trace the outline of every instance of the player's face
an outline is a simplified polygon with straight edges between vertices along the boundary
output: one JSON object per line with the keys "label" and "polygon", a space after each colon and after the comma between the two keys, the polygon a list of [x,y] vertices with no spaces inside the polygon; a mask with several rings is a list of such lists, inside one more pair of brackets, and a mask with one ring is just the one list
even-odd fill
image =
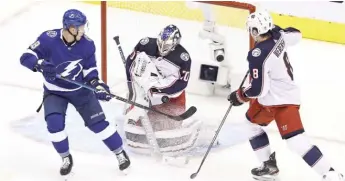
{"label": "player's face", "polygon": [[250,33],[252,37],[256,42],[259,36],[257,29],[255,28],[250,27],[249,30]]}
{"label": "player's face", "polygon": [[78,42],[84,34],[85,32],[85,25],[81,25],[83,26],[79,26],[77,30],[77,33],[76,36],[77,34],[76,38]]}
{"label": "player's face", "polygon": [[161,56],[165,56],[173,49],[174,45],[172,40],[170,39],[165,41],[160,39],[159,37],[157,40],[157,45]]}
{"label": "player's face", "polygon": [[87,24],[83,25],[82,25],[78,27],[71,27],[70,31],[72,34],[72,35],[76,36],[76,40],[79,41],[83,35],[84,35],[86,30],[87,30]]}
{"label": "player's face", "polygon": [[252,38],[256,41],[257,41],[257,37],[259,36],[257,25],[257,23],[256,19],[248,19],[246,23],[246,26],[247,30],[250,34]]}

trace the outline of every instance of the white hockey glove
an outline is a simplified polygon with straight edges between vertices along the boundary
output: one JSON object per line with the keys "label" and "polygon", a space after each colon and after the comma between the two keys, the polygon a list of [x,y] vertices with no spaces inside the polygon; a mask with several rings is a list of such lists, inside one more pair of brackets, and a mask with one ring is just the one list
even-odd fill
{"label": "white hockey glove", "polygon": [[160,74],[159,74],[157,69],[155,65],[148,56],[145,52],[142,52],[137,55],[135,60],[133,61],[134,65],[132,71],[133,78],[136,83],[141,87],[142,87],[145,93],[147,93],[151,87],[152,88],[158,82]]}

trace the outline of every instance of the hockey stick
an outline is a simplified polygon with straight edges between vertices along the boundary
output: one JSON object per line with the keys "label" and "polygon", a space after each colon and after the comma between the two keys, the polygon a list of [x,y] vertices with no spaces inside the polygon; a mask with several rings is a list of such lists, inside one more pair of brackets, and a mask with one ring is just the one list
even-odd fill
{"label": "hockey stick", "polygon": [[[116,36],[112,39],[114,39],[116,44],[122,61],[125,68],[126,70],[126,59],[124,55],[123,50],[120,43],[119,38],[119,36]],[[133,88],[132,83],[131,81],[127,81],[128,91],[127,99],[132,100],[133,100]],[[124,110],[124,114],[126,114],[128,110],[126,108],[127,105],[125,103]]]}
{"label": "hockey stick", "polygon": [[[125,65],[126,63],[126,59],[124,55],[123,51],[119,38],[119,36],[116,36],[113,38],[116,44],[120,55],[123,63]],[[167,96],[163,96],[161,99],[162,102],[165,103],[169,102],[169,97]],[[132,89],[132,86],[131,82],[127,82],[129,89]],[[131,91],[129,97],[130,98],[134,95],[131,95]]]}
{"label": "hockey stick", "polygon": [[[148,115],[144,116],[140,119],[145,132],[147,141],[150,146],[151,154],[156,160],[157,161],[161,161],[163,158],[163,156],[160,150],[156,136],[151,123],[147,116]],[[117,45],[120,56],[125,67],[126,69],[126,60],[124,55],[123,50],[120,43],[119,36],[115,36],[114,38],[116,45]],[[132,99],[133,95],[133,87],[132,82],[130,82],[128,81],[127,83],[129,91],[128,98],[130,100]]]}
{"label": "hockey stick", "polygon": [[119,36],[116,36],[113,38],[116,44],[122,60],[124,65],[125,63],[126,65],[126,59],[124,55],[123,50],[120,43],[119,38]]}
{"label": "hockey stick", "polygon": [[[173,119],[177,121],[181,121],[190,117],[197,111],[196,107],[193,106],[188,109],[188,110],[181,114],[176,116],[168,114],[162,112],[151,108],[143,105],[121,97],[113,94],[109,93],[109,95],[118,100],[124,102],[128,103],[140,108],[147,110],[152,111],[165,116],[169,118]],[[57,78],[71,83],[79,86],[90,90],[95,92],[96,90],[96,89],[83,83],[73,80],[66,78],[58,74],[56,76]]]}
{"label": "hockey stick", "polygon": [[[223,125],[224,124],[227,117],[233,105],[231,103],[227,110],[214,136],[212,140],[212,141],[208,147],[208,148],[201,162],[197,171],[197,172],[194,173],[190,175],[190,178],[193,179],[197,176],[201,169],[208,155],[214,144],[215,140],[216,140],[219,133]],[[242,87],[249,74],[249,72],[248,70],[242,81],[239,87],[240,88]]]}

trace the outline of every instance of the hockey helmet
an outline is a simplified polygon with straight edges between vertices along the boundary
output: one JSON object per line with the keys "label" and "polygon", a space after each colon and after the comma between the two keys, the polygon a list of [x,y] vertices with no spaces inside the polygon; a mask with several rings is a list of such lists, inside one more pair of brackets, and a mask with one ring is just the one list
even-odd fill
{"label": "hockey helmet", "polygon": [[177,26],[171,24],[171,25],[166,26],[159,34],[158,38],[157,39],[157,44],[159,52],[159,53],[161,56],[165,56],[169,53],[174,50],[176,46],[180,43],[182,37],[180,31],[177,27]]}
{"label": "hockey helmet", "polygon": [[273,29],[274,26],[272,18],[270,14],[266,11],[258,11],[260,12],[255,12],[250,14],[247,19],[246,25],[247,29],[251,35],[254,39],[260,35],[262,35],[268,32]]}
{"label": "hockey helmet", "polygon": [[77,28],[80,26],[87,24],[87,19],[85,15],[80,11],[76,9],[70,9],[66,11],[63,16],[63,28],[66,29],[71,28],[69,27],[73,26]]}

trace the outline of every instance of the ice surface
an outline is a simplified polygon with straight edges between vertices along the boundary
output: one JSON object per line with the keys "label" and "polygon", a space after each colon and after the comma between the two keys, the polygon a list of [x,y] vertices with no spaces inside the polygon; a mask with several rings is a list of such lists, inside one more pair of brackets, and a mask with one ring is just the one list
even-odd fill
{"label": "ice surface", "polygon": [[[19,65],[19,58],[22,52],[33,42],[40,32],[46,29],[60,27],[62,13],[68,8],[81,8],[89,14],[98,14],[99,7],[77,3],[60,2],[62,4],[42,3],[32,7],[7,23],[0,28],[1,61],[3,67],[0,72],[1,119],[0,124],[0,181],[50,181],[61,180],[57,172],[61,161],[50,144],[46,142],[43,114],[34,113],[42,98],[41,87],[41,75],[32,73]],[[290,57],[295,73],[302,90],[302,104],[301,113],[307,133],[339,171],[345,173],[345,160],[343,107],[345,86],[342,81],[344,65],[343,54],[345,46],[308,40],[303,40],[300,44],[290,49]],[[74,177],[70,180],[81,181],[136,181],[140,180],[161,181],[184,181],[189,180],[189,175],[196,171],[202,157],[193,158],[188,165],[182,168],[178,168],[158,163],[147,157],[132,155],[132,172],[126,176],[121,176],[117,170],[117,159],[108,152],[101,142],[97,142],[96,137],[84,127],[81,120],[71,107],[67,126],[71,136],[71,151],[75,157]],[[250,169],[258,164],[248,142],[239,145],[217,150],[211,153],[200,173],[195,180],[204,181],[214,180],[221,181],[226,180],[247,181],[252,180],[250,176]],[[278,135],[274,123],[267,128],[269,134],[272,147],[277,153],[278,163],[280,167],[282,181],[301,180],[321,180],[299,157],[288,150],[285,144]],[[198,109],[196,116],[211,125],[217,126],[227,108],[228,104],[225,98],[217,97],[202,97],[194,95],[188,95],[188,105],[197,105]],[[227,145],[235,141],[241,141],[241,136],[236,134],[236,124],[242,122],[246,107],[234,107],[220,136],[222,142]],[[115,23],[109,36],[120,34],[123,40],[124,51],[128,53],[141,36],[154,36],[157,32],[143,26],[141,30],[136,30],[139,34],[128,34],[126,28]],[[111,58],[119,62],[113,61],[110,65],[113,69],[113,91],[121,95],[125,89],[123,81],[124,77],[124,70],[116,52],[116,46],[109,48]],[[103,103],[108,119],[114,121],[121,118],[122,104],[116,101],[109,103]],[[110,16],[118,17],[118,21],[130,23],[131,17],[130,12],[122,10],[110,10]],[[99,16],[89,16],[91,36],[99,46],[98,33],[91,30],[99,28]],[[245,72],[244,62],[239,61],[236,72]],[[159,17],[153,17],[149,21],[156,22],[163,20],[166,25],[167,18]],[[199,30],[192,28],[184,34],[191,35]],[[188,48],[193,49],[192,45],[187,43]],[[180,22],[184,27],[186,22]],[[132,19],[136,23],[140,20]],[[162,27],[154,27],[155,30]]]}

